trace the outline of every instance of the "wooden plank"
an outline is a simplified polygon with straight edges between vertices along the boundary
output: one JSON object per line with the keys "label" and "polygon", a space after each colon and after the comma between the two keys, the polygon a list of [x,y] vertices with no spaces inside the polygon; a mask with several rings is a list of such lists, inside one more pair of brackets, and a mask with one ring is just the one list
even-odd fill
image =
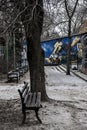
{"label": "wooden plank", "polygon": [[24,84],[23,88],[21,92],[23,95],[23,93],[28,85],[28,83],[24,82]]}
{"label": "wooden plank", "polygon": [[40,107],[41,103],[40,105],[41,99],[41,93],[39,91],[37,94],[36,102],[35,106],[38,107]]}
{"label": "wooden plank", "polygon": [[24,99],[24,104],[26,104],[26,103],[29,98],[29,90],[30,92],[29,88],[28,91]]}
{"label": "wooden plank", "polygon": [[24,91],[25,91],[26,87],[25,85],[24,85],[21,91],[22,95]]}
{"label": "wooden plank", "polygon": [[35,91],[32,95],[32,100],[30,106],[31,107],[35,107],[36,101],[36,93]]}
{"label": "wooden plank", "polygon": [[30,91],[29,96],[26,103],[26,104],[27,109],[30,105],[32,101],[32,95],[33,95]]}
{"label": "wooden plank", "polygon": [[30,87],[26,87],[24,92],[23,92],[22,96],[24,99],[27,94],[29,89],[29,88]]}

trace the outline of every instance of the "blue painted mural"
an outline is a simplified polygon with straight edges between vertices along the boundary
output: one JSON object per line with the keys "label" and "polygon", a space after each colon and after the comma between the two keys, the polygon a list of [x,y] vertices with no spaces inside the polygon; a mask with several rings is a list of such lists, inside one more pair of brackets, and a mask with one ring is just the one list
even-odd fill
{"label": "blue painted mural", "polygon": [[[54,39],[46,41],[43,41],[41,44],[41,46],[45,53],[45,64],[53,65],[58,64],[65,62],[66,62],[67,51],[68,43],[68,37],[61,37],[63,38]],[[81,45],[82,47],[81,41],[81,37],[85,34],[78,34],[80,35],[75,35],[71,37],[71,49],[72,59],[76,60],[75,59],[75,56],[77,59],[77,53],[79,58],[79,54],[81,59],[82,55],[82,50],[80,49],[82,49]],[[80,55],[79,53],[80,51]]]}

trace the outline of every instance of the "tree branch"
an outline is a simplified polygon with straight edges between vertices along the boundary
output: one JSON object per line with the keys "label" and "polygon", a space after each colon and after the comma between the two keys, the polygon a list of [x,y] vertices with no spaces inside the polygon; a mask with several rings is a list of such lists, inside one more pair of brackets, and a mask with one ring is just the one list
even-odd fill
{"label": "tree branch", "polygon": [[76,9],[77,5],[79,0],[76,0],[76,2],[71,15],[70,17],[72,18]]}
{"label": "tree branch", "polygon": [[6,29],[7,30],[3,30],[5,31],[0,35],[2,35],[7,32],[9,28],[13,25],[22,13],[25,13],[23,12],[27,10],[26,9],[30,6],[29,5],[25,7],[24,10],[22,10],[12,22]]}

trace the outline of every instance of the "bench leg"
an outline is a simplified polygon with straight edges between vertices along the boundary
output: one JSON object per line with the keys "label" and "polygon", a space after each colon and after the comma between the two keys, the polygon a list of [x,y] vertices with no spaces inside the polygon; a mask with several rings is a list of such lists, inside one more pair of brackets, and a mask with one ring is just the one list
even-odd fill
{"label": "bench leg", "polygon": [[39,118],[38,113],[39,109],[35,109],[36,118],[37,118],[40,123],[42,123],[41,119]]}
{"label": "bench leg", "polygon": [[23,116],[22,124],[26,123],[25,122],[26,117],[26,113],[25,110],[22,110]]}
{"label": "bench leg", "polygon": [[19,77],[17,77],[17,84],[19,81]]}

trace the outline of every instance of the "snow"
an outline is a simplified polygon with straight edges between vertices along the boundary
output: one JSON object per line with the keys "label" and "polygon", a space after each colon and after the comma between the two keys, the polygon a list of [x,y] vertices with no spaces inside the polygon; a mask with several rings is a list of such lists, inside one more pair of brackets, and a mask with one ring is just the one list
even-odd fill
{"label": "snow", "polygon": [[1,81],[0,86],[0,99],[7,100],[15,99],[19,99],[19,96],[18,89],[21,89],[23,87],[24,83],[24,81],[28,82],[29,84],[29,73],[25,73],[27,74],[22,77],[24,78],[21,78],[18,84],[14,82],[15,83],[2,83]]}
{"label": "snow", "polygon": [[[0,119],[0,128],[2,128],[12,130],[12,129],[17,130],[28,130],[26,129],[33,130],[78,130],[87,130],[87,82],[84,81],[72,74],[70,76],[65,74],[64,72],[59,70],[58,67],[59,66],[47,66],[45,67],[46,79],[46,88],[47,94],[51,99],[55,99],[57,101],[49,102],[42,102],[42,108],[39,112],[40,117],[43,123],[41,124],[37,123],[37,122],[34,117],[34,112],[29,112],[31,113],[27,114],[27,117],[25,125],[21,126],[19,126],[20,123],[22,119],[21,108],[21,104],[19,96],[18,89],[22,87],[23,86],[23,82],[24,80],[29,82],[29,76],[27,73],[26,76],[18,84],[14,83],[1,83],[0,86],[0,99],[4,99],[4,101],[2,100],[0,100],[0,110],[1,114]],[[17,100],[12,100],[15,99]],[[3,121],[1,120],[4,119]]]}
{"label": "snow", "polygon": [[17,90],[21,87],[19,85],[11,86],[12,85],[7,85],[1,86],[0,84],[0,99],[10,100],[11,99],[15,99],[19,98],[19,96]]}
{"label": "snow", "polygon": [[73,102],[73,101],[77,102],[85,100],[83,101],[87,101],[87,82],[86,82],[83,80],[79,78],[72,74],[73,75],[67,75],[63,72],[61,72],[57,71],[57,68],[53,67],[48,67],[47,69],[46,67],[47,80],[46,78],[47,82],[46,80],[47,84],[47,88],[46,86],[48,96],[52,98],[53,99],[60,101],[68,101]]}
{"label": "snow", "polygon": [[[45,66],[45,72],[47,76],[46,81],[46,88],[48,96],[53,99],[60,100],[65,100],[69,101],[78,100],[76,101],[81,100],[86,100],[87,98],[87,83],[83,80],[82,80],[74,75],[73,74],[69,76],[70,75],[67,75],[63,72],[58,71],[58,68],[56,67],[51,66],[47,66],[46,68]],[[18,89],[22,87],[23,85],[23,80],[21,83],[17,84],[13,83],[5,84],[1,84],[0,87],[0,99],[6,99],[8,100],[12,99],[16,99],[20,97],[19,96]],[[29,82],[28,78],[29,78],[28,76],[26,80]]]}

